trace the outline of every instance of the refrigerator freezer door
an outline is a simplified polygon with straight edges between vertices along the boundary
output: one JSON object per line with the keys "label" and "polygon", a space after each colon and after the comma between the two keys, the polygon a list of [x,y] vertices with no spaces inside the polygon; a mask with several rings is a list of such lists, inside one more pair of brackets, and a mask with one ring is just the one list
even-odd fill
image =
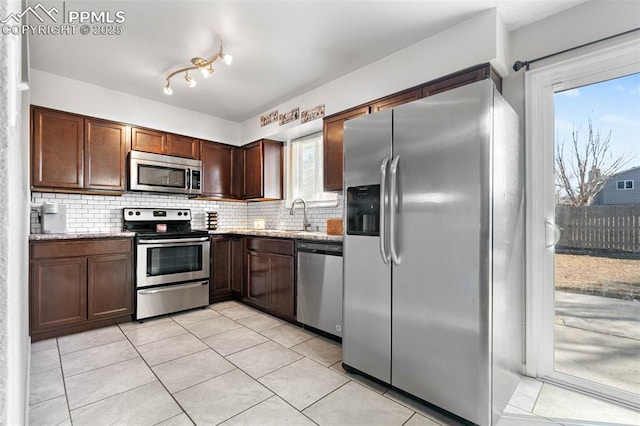
{"label": "refrigerator freezer door", "polygon": [[[343,363],[385,382],[390,383],[391,347],[391,266],[385,263],[381,254],[380,243],[380,236],[354,235],[347,233],[344,239],[344,304],[343,327]],[[382,184],[380,167],[383,161],[391,156],[391,147],[392,111],[389,110],[345,122],[344,152],[345,170],[344,179],[345,197],[350,187]],[[349,211],[349,206],[345,198],[345,212]],[[384,234],[384,229],[380,229],[380,235]]]}
{"label": "refrigerator freezer door", "polygon": [[397,175],[397,227],[395,244],[401,263],[393,267],[392,322],[392,385],[477,424],[489,425],[491,408],[489,325],[490,295],[490,171],[492,83],[483,81],[394,108],[394,156],[398,156]]}

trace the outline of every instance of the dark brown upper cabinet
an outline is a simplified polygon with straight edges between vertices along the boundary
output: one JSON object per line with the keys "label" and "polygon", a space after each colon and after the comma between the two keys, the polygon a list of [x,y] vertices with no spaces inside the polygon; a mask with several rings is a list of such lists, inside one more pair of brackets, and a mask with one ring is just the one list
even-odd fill
{"label": "dark brown upper cabinet", "polygon": [[148,129],[133,127],[131,131],[131,149],[133,150],[159,154],[166,154],[167,134],[162,132]]}
{"label": "dark brown upper cabinet", "polygon": [[282,199],[283,193],[283,157],[282,142],[264,139],[244,146],[244,199],[254,200],[263,199],[270,199],[271,200]]}
{"label": "dark brown upper cabinet", "polygon": [[195,159],[200,159],[200,140],[188,137],[171,134],[167,134],[166,153],[167,155]]}
{"label": "dark brown upper cabinet", "polygon": [[363,116],[368,114],[371,106],[366,106],[355,108],[344,112],[327,117],[323,121],[323,152],[324,174],[323,178],[325,191],[338,191],[342,190],[343,178],[343,151],[344,129],[344,122],[348,120]]}
{"label": "dark brown upper cabinet", "polygon": [[445,91],[488,78],[493,80],[498,90],[501,91],[502,85],[501,78],[488,63],[469,68],[426,83],[373,101],[365,105],[350,109],[324,118],[323,125],[324,183],[324,191],[341,191],[343,180],[343,158],[344,122],[371,113],[394,107]]}
{"label": "dark brown upper cabinet", "polygon": [[200,140],[184,136],[171,134],[151,129],[132,127],[132,150],[140,151],[164,155],[168,155],[194,159],[200,159]]}
{"label": "dark brown upper cabinet", "polygon": [[84,185],[84,125],[82,116],[32,106],[31,151],[31,174],[32,190],[47,190],[55,188],[81,190]]}
{"label": "dark brown upper cabinet", "polygon": [[84,170],[84,185],[85,189],[103,190],[124,192],[126,188],[126,157],[129,149],[130,133],[130,128],[125,125],[97,119],[85,118]]}
{"label": "dark brown upper cabinet", "polygon": [[232,189],[231,193],[233,198],[240,199],[244,199],[244,149],[240,147],[234,147],[232,151]]}
{"label": "dark brown upper cabinet", "polygon": [[386,97],[373,103],[371,106],[371,113],[387,109],[396,107],[403,104],[417,100],[421,97],[421,93],[420,89],[414,89],[407,91]]}
{"label": "dark brown upper cabinet", "polygon": [[32,144],[31,161],[32,189],[46,191],[121,194],[126,190],[126,157],[130,143],[130,131],[128,126],[121,124],[38,107],[32,107]]}
{"label": "dark brown upper cabinet", "polygon": [[502,85],[501,79],[490,66],[489,63],[481,66],[475,67],[461,71],[433,81],[428,83],[421,87],[421,97],[425,97],[434,95],[438,93],[453,89],[491,77],[499,91],[501,91]]}
{"label": "dark brown upper cabinet", "polygon": [[234,147],[213,142],[203,141],[201,146],[202,176],[202,196],[206,197],[227,198],[237,198],[233,192],[232,188],[233,180],[233,155]]}

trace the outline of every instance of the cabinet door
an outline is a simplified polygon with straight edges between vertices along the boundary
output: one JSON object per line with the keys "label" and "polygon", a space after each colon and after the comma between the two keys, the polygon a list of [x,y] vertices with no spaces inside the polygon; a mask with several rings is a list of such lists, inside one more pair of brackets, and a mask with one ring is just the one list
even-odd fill
{"label": "cabinet door", "polygon": [[244,148],[244,198],[248,199],[253,198],[263,198],[263,162],[262,143],[258,142],[249,145]]}
{"label": "cabinet door", "polygon": [[231,294],[231,284],[232,273],[231,269],[232,255],[232,245],[231,238],[225,237],[220,238],[213,238],[211,242],[212,264],[212,276],[210,288],[210,302],[213,303],[214,298],[218,300],[226,297]]}
{"label": "cabinet door", "polygon": [[292,316],[295,314],[294,309],[295,292],[294,287],[294,259],[292,256],[276,255],[270,255],[270,288],[269,307],[283,314]]}
{"label": "cabinet door", "polygon": [[374,112],[396,107],[403,104],[419,99],[421,95],[420,89],[416,89],[408,91],[393,95],[380,100],[373,103],[371,107],[371,111]]}
{"label": "cabinet door", "polygon": [[232,159],[233,147],[216,143],[203,141],[201,149],[201,156],[203,173],[202,178],[202,188],[203,196],[226,198],[232,198]]}
{"label": "cabinet door", "polygon": [[195,159],[200,159],[200,140],[178,135],[168,134],[166,141],[166,154],[174,156]]}
{"label": "cabinet door", "polygon": [[63,258],[52,260],[39,260],[31,262],[30,293],[30,328],[32,332],[56,327],[81,323],[87,319],[86,288],[87,258],[82,256],[75,258]]}
{"label": "cabinet door", "polygon": [[166,154],[166,134],[162,132],[152,130],[133,127],[131,131],[131,149],[134,150],[159,154]]}
{"label": "cabinet door", "polygon": [[233,293],[239,296],[243,296],[244,294],[243,288],[244,278],[244,239],[241,237],[233,237],[232,242],[231,276],[231,286]]}
{"label": "cabinet door", "polygon": [[369,113],[369,106],[364,106],[336,115],[323,119],[323,138],[324,186],[324,191],[338,191],[342,190],[343,178],[343,157],[344,121],[363,116]]}
{"label": "cabinet door", "polygon": [[84,170],[84,188],[91,189],[125,192],[126,188],[126,158],[130,139],[128,126],[116,123],[94,119],[85,119]]}
{"label": "cabinet door", "polygon": [[425,97],[466,85],[490,77],[494,79],[500,91],[501,81],[491,72],[491,68],[489,64],[469,70],[466,70],[459,73],[428,84],[423,87],[421,96]]}
{"label": "cabinet door", "polygon": [[109,255],[92,256],[88,258],[88,272],[87,276],[88,290],[88,319],[92,320],[133,314],[132,260],[131,254],[113,254]]}
{"label": "cabinet door", "polygon": [[34,107],[32,111],[32,144],[31,163],[32,189],[45,188],[81,189],[84,183],[83,162],[84,129],[82,116],[54,111],[42,108]]}
{"label": "cabinet door", "polygon": [[231,193],[232,198],[243,199],[244,195],[244,149],[242,148],[233,148],[232,153],[232,161],[231,174],[232,176]]}
{"label": "cabinet door", "polygon": [[269,307],[270,258],[269,254],[248,251],[247,256],[247,297],[251,300],[265,307]]}

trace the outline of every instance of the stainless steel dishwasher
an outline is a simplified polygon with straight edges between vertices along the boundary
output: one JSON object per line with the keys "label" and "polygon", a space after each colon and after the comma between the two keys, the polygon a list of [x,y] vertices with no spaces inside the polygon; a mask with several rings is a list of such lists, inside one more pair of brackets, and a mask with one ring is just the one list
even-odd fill
{"label": "stainless steel dishwasher", "polygon": [[319,242],[297,241],[297,258],[298,262],[297,277],[297,320],[301,323],[342,338],[342,300],[343,292],[342,267],[343,263],[342,254],[342,242]]}

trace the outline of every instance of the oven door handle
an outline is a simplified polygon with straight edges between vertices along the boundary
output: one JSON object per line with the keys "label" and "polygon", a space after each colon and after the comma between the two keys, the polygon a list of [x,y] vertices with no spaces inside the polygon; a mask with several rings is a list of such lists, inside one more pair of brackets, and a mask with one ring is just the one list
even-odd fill
{"label": "oven door handle", "polygon": [[137,244],[159,244],[163,245],[169,243],[186,243],[201,242],[205,242],[209,240],[209,237],[202,237],[198,238],[191,238],[169,239],[156,239],[152,240],[148,239],[139,239]]}
{"label": "oven door handle", "polygon": [[178,285],[164,288],[149,290],[138,290],[138,294],[152,294],[168,292],[178,290],[182,290],[190,288],[196,288],[200,286],[207,285],[209,281],[200,282],[188,285]]}

